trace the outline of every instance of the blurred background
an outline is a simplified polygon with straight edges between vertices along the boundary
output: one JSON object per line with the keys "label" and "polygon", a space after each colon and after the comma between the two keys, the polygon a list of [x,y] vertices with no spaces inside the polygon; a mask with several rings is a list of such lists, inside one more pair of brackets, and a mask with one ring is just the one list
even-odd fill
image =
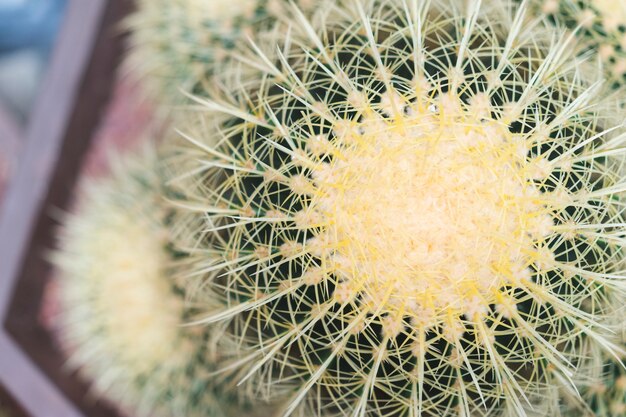
{"label": "blurred background", "polygon": [[21,124],[28,118],[28,114],[39,86],[66,7],[67,0],[0,0],[0,99],[5,110]]}
{"label": "blurred background", "polygon": [[150,104],[139,97],[137,84],[127,77],[117,75],[116,67],[123,56],[123,32],[120,25],[124,17],[132,8],[132,0],[0,0],[0,417],[115,417],[120,412],[86,397],[86,384],[64,368],[65,360],[56,342],[53,320],[56,306],[51,298],[51,271],[44,255],[53,246],[54,224],[50,209],[70,207],[75,185],[81,176],[106,172],[106,157],[111,147],[126,146],[136,140],[151,119]]}
{"label": "blurred background", "polygon": [[[67,0],[0,0],[0,207],[1,207],[3,191],[18,162],[18,151],[24,144],[22,134],[25,130],[34,101],[42,81],[46,68],[67,4]],[[13,417],[25,414],[0,385],[0,417]]]}
{"label": "blurred background", "polygon": [[24,130],[47,65],[67,4],[67,0],[0,0],[0,136],[0,196],[12,171],[17,163],[17,150],[23,145],[19,142],[20,133]]}

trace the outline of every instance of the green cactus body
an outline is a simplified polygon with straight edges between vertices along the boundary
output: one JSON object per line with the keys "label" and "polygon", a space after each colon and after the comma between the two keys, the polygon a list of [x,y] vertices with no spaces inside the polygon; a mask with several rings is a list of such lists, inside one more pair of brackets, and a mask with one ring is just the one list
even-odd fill
{"label": "green cactus body", "polygon": [[167,248],[166,213],[160,193],[161,182],[156,165],[157,158],[153,149],[147,149],[135,155],[114,159],[111,177],[89,180],[84,184],[77,212],[66,218],[60,234],[60,248],[53,256],[58,268],[61,304],[62,337],[70,352],[70,366],[81,371],[93,384],[94,391],[118,402],[133,411],[133,415],[196,416],[222,417],[231,405],[232,398],[216,391],[207,375],[211,368],[207,332],[181,327],[185,315],[183,297],[169,277],[175,255]]}
{"label": "green cactus body", "polygon": [[217,301],[197,323],[216,326],[231,358],[223,372],[234,371],[251,397],[285,398],[284,416],[493,416],[554,415],[560,408],[557,386],[576,396],[572,381],[584,377],[584,344],[606,351],[619,351],[608,330],[599,325],[624,298],[622,237],[623,199],[624,129],[609,116],[619,111],[584,74],[566,41],[544,42],[554,30],[537,21],[529,26],[523,8],[514,15],[492,4],[481,9],[476,1],[467,11],[455,2],[404,2],[400,0],[359,1],[344,6],[327,3],[311,22],[301,13],[281,45],[279,57],[257,56],[258,88],[252,91],[245,88],[197,100],[204,108],[202,129],[184,134],[188,141],[173,152],[171,185],[181,212],[178,234],[195,260],[194,284]]}

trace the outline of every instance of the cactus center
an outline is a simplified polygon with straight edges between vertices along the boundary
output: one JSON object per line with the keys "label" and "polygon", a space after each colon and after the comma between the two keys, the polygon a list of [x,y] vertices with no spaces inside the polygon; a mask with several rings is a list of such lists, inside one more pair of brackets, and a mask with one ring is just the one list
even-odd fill
{"label": "cactus center", "polygon": [[318,164],[312,171],[315,191],[309,210],[320,214],[326,225],[309,244],[338,280],[334,299],[341,303],[353,301],[374,311],[410,315],[418,319],[428,315],[452,312],[472,319],[486,311],[488,305],[497,301],[499,288],[528,276],[537,242],[549,233],[553,223],[540,202],[541,193],[531,180],[543,164],[527,162],[526,140],[509,132],[508,125],[458,101],[456,97],[445,94],[438,100],[407,103],[398,95],[383,97],[380,111],[366,110],[358,121],[340,121],[335,130],[331,162]]}
{"label": "cactus center", "polygon": [[[167,281],[163,276],[164,259],[167,255],[163,247],[163,243],[151,224],[140,221],[124,212],[118,214],[111,211],[108,215],[112,218],[106,228],[102,228],[94,221],[95,230],[88,237],[97,236],[97,240],[88,242],[88,246],[97,246],[90,249],[94,254],[102,254],[92,267],[102,268],[106,264],[106,272],[86,271],[85,276],[95,276],[102,277],[94,294],[94,306],[103,317],[102,325],[109,344],[108,349],[136,370],[141,372],[150,370],[172,356],[172,347],[176,345],[179,332],[177,328],[182,312],[182,305],[172,292]],[[118,230],[126,231],[122,239]]]}

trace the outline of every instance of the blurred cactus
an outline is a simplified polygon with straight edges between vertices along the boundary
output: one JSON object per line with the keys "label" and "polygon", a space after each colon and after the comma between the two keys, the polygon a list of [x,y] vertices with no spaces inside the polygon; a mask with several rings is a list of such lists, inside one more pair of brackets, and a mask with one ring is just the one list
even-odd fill
{"label": "blurred cactus", "polygon": [[[168,104],[180,102],[182,95],[181,91],[198,93],[208,81],[217,63],[222,63],[238,43],[254,36],[255,32],[267,26],[273,20],[283,14],[288,4],[288,0],[138,0],[138,10],[126,21],[130,32],[130,52],[126,65],[128,71],[138,74],[144,80],[148,94],[158,97],[162,103]],[[308,9],[312,8],[316,0],[298,0],[298,3]]]}
{"label": "blurred cactus", "polygon": [[174,255],[167,247],[166,214],[160,195],[160,183],[154,150],[148,149],[136,155],[114,159],[110,178],[90,179],[83,185],[78,210],[66,218],[60,234],[60,249],[53,255],[59,270],[59,280],[62,309],[63,338],[70,354],[70,366],[81,371],[92,382],[95,391],[119,402],[141,416],[161,415],[175,417],[204,416],[219,417],[225,415],[224,409],[232,406],[228,396],[214,393],[214,389],[206,375],[211,369],[207,362],[210,356],[206,333],[180,326],[184,319],[183,297],[170,276]]}
{"label": "blurred cactus", "polygon": [[[242,87],[196,99],[204,109],[200,129],[183,131],[187,143],[174,148],[170,161],[172,193],[179,197],[176,233],[180,248],[195,260],[194,285],[222,304],[196,322],[219,326],[223,353],[232,357],[222,371],[238,373],[249,397],[288,398],[283,415],[320,416],[496,416],[553,415],[562,407],[555,386],[577,397],[573,384],[589,369],[583,345],[612,354],[621,350],[602,323],[624,296],[623,253],[624,130],[617,105],[600,93],[599,72],[582,71],[570,39],[553,37],[554,29],[527,17],[523,7],[514,15],[493,3],[470,2],[468,9],[455,1],[356,0],[344,5],[327,2],[310,21],[301,13],[278,47],[256,48],[245,61],[259,72],[254,92]],[[237,87],[237,67],[220,75],[224,85]],[[262,49],[281,52],[265,56]]]}
{"label": "blurred cactus", "polygon": [[531,0],[536,13],[546,16],[551,22],[576,31],[582,51],[596,55],[603,64],[605,74],[614,88],[623,86],[626,82],[626,2],[622,0]]}
{"label": "blurred cactus", "polygon": [[626,372],[623,370],[626,365],[624,358],[617,362],[613,357],[608,357],[605,361],[602,367],[603,375],[600,382],[587,388],[584,394],[584,398],[588,400],[587,404],[591,412],[588,411],[586,415],[590,416],[607,417],[621,417],[626,416]]}
{"label": "blurred cactus", "polygon": [[[593,345],[587,355],[592,359],[588,364],[589,370],[589,379],[579,382],[579,389],[583,398],[565,397],[563,413],[563,417],[621,417],[626,416],[626,355],[617,358],[608,355]],[[623,329],[620,335],[620,341],[622,348],[626,348],[626,330],[621,322],[620,325]],[[616,311],[616,318],[624,316],[622,312]]]}

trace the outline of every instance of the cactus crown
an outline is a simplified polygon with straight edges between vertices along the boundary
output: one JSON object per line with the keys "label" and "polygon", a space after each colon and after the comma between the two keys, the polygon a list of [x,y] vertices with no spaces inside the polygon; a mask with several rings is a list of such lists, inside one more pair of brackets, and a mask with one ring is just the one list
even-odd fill
{"label": "cactus crown", "polygon": [[197,259],[195,275],[221,305],[198,323],[221,324],[223,341],[237,347],[226,370],[236,370],[251,390],[273,397],[294,390],[284,414],[368,416],[525,415],[538,399],[546,400],[546,414],[560,408],[552,385],[570,385],[574,369],[584,360],[580,345],[590,342],[610,351],[619,349],[598,322],[613,308],[612,301],[623,294],[623,252],[618,230],[623,224],[624,130],[603,113],[612,109],[582,72],[566,41],[546,41],[549,31],[537,21],[526,27],[524,7],[514,17],[496,6],[460,8],[456,2],[406,2],[399,0],[360,1],[325,6],[312,22],[299,13],[296,26],[275,55],[263,54],[258,46],[245,61],[259,70],[258,90],[245,89],[196,101],[205,108],[206,122],[198,136],[191,133],[175,158],[178,171],[171,181],[182,199],[178,204],[196,223],[181,222],[183,236],[196,235],[187,251]]}
{"label": "cactus crown", "polygon": [[237,0],[233,2],[194,0],[140,0],[138,4],[138,10],[127,19],[126,24],[130,31],[130,52],[126,63],[127,71],[137,74],[143,78],[146,91],[149,95],[155,96],[164,104],[172,104],[180,94],[179,90],[193,91],[206,82],[212,72],[215,62],[223,58],[245,32],[249,32],[252,26],[262,21],[265,15],[262,8],[264,0]]}
{"label": "cactus crown", "polygon": [[529,266],[536,261],[549,262],[552,254],[537,250],[537,243],[552,233],[553,222],[535,179],[541,181],[550,174],[549,162],[540,157],[526,163],[527,144],[516,136],[501,119],[492,118],[493,109],[487,92],[473,95],[469,103],[463,103],[455,92],[438,91],[419,75],[412,86],[389,86],[375,104],[361,91],[353,91],[352,105],[362,113],[359,121],[339,118],[335,124],[332,140],[323,135],[309,138],[304,152],[293,152],[293,163],[306,168],[312,181],[300,175],[290,177],[291,192],[310,196],[307,203],[292,215],[297,228],[313,231],[305,250],[321,260],[322,266],[306,273],[331,274],[342,278],[333,295],[341,305],[352,300],[373,313],[387,313],[385,333],[394,338],[403,329],[403,317],[409,317],[415,326],[428,326],[464,315],[470,319],[484,315],[489,304],[496,304],[510,315],[510,297],[502,287],[530,276]]}

